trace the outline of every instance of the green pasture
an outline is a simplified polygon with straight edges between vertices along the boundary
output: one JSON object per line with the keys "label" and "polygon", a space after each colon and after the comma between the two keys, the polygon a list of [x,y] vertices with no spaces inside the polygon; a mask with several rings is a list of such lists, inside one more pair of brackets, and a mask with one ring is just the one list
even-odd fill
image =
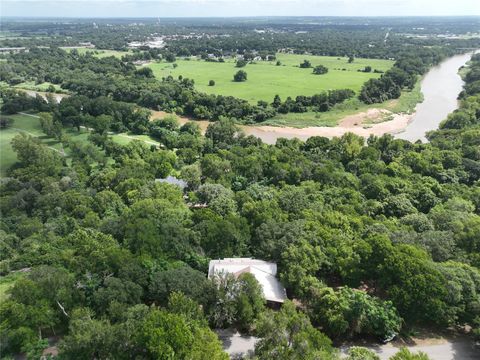
{"label": "green pasture", "polygon": [[[176,63],[177,67],[170,63],[155,63],[149,64],[158,79],[170,75],[176,78],[181,75],[185,78],[195,79],[195,87],[200,91],[208,93],[234,96],[255,103],[259,100],[271,102],[277,93],[284,101],[289,95],[293,98],[299,95],[311,95],[332,89],[351,89],[358,92],[365,81],[373,77],[379,77],[381,74],[358,72],[367,65],[375,69],[386,71],[393,65],[393,61],[374,59],[357,59],[349,65],[347,58],[305,55],[283,54],[277,54],[277,59],[281,62],[281,66],[276,66],[276,61],[259,61],[246,65],[242,70],[246,71],[248,78],[246,82],[233,82],[233,76],[238,70],[233,59],[227,59],[224,63],[208,62],[194,58],[187,59],[178,59]],[[309,60],[313,67],[317,65],[323,65],[329,68],[329,73],[322,75],[314,75],[311,68],[303,69],[298,66],[305,59]],[[215,80],[215,86],[208,86],[209,80]]]}

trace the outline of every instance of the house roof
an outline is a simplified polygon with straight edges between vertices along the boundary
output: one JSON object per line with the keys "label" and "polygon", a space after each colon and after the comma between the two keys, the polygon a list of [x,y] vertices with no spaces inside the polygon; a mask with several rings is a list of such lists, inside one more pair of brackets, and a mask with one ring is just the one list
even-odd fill
{"label": "house roof", "polygon": [[277,269],[277,264],[249,258],[226,258],[222,260],[210,260],[208,276],[210,278],[216,273],[232,273],[236,278],[245,272],[252,273],[262,287],[263,293],[266,300],[270,301],[283,303],[287,299],[285,289],[276,277]]}
{"label": "house roof", "polygon": [[160,179],[159,178],[155,179],[156,182],[165,183],[172,184],[170,185],[175,185],[181,188],[182,190],[186,188],[188,184],[187,183],[187,182],[181,179],[179,179],[173,176],[167,176],[166,178]]}

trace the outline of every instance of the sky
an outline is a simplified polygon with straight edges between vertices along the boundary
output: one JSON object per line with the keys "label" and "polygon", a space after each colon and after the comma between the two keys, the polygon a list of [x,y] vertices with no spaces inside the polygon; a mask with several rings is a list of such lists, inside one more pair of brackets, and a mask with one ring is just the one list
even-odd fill
{"label": "sky", "polygon": [[411,16],[474,15],[480,15],[480,0],[0,0],[0,16],[9,16],[42,17],[220,17],[243,16]]}

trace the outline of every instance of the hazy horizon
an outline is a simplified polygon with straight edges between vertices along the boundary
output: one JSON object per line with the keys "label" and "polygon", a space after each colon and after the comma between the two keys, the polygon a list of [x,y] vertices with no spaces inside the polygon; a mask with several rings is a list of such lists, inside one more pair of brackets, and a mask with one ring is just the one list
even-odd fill
{"label": "hazy horizon", "polygon": [[140,18],[215,17],[244,17],[327,16],[344,17],[429,16],[480,16],[480,5],[478,0],[439,1],[431,0],[238,0],[234,1],[226,0],[63,0],[2,0],[0,6],[1,17],[58,18]]}

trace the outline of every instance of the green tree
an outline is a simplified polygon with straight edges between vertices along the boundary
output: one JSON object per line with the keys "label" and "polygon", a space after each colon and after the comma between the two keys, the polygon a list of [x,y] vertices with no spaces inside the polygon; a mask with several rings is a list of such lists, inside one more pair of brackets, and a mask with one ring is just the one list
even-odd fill
{"label": "green tree", "polygon": [[243,60],[244,59],[240,59],[236,61],[236,65],[235,66],[239,68],[244,67],[247,65],[247,61]]}
{"label": "green tree", "polygon": [[249,273],[243,273],[238,278],[239,294],[237,298],[236,321],[237,326],[242,330],[248,331],[253,325],[255,320],[259,318],[264,309],[265,300],[263,295],[263,291],[261,286],[253,275]]}
{"label": "green tree", "polygon": [[241,70],[240,70],[236,73],[235,73],[233,78],[235,82],[243,82],[247,80],[247,73],[245,71]]}
{"label": "green tree", "polygon": [[190,237],[190,232],[187,226],[189,220],[190,214],[186,206],[173,206],[169,201],[161,199],[147,199],[138,201],[134,204],[123,214],[122,219],[124,226],[124,244],[135,253],[146,254],[153,256],[160,256],[174,253],[178,256],[187,250]]}
{"label": "green tree", "polygon": [[228,119],[221,119],[218,121],[210,124],[207,129],[205,135],[206,138],[211,140],[214,146],[221,148],[228,148],[235,144],[238,137],[241,133],[239,128],[235,124],[232,120]]}
{"label": "green tree", "polygon": [[320,358],[325,359],[332,359],[336,358],[330,339],[312,326],[307,316],[296,310],[294,304],[287,300],[283,305],[280,311],[276,312],[269,310],[263,314],[257,324],[257,334],[260,338],[255,347],[255,357],[260,360],[273,358],[284,360],[304,359],[311,360]]}
{"label": "green tree", "polygon": [[410,352],[407,348],[402,348],[402,349],[389,359],[390,360],[429,360],[429,358],[426,354],[422,352],[414,353]]}
{"label": "green tree", "polygon": [[345,360],[380,360],[380,357],[373,352],[373,351],[363,347],[352,346],[348,351],[348,355]]}

